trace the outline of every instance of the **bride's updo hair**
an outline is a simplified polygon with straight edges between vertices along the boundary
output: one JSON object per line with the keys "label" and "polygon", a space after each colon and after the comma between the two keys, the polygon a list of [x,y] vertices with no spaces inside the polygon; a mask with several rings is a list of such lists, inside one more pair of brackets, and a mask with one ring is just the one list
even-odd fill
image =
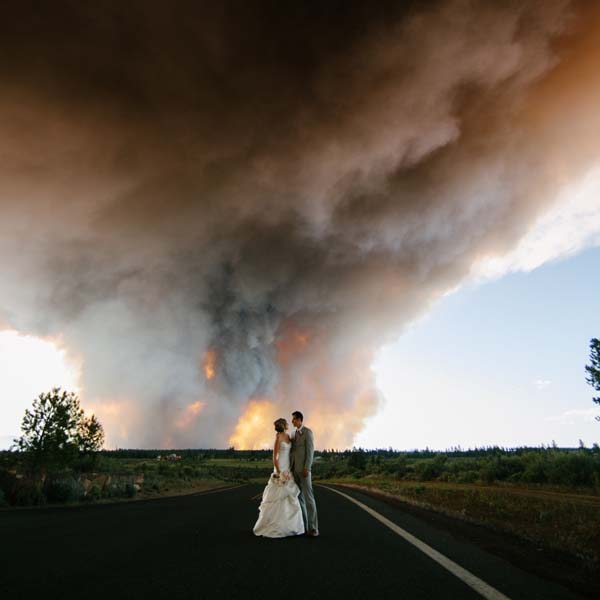
{"label": "bride's updo hair", "polygon": [[277,432],[284,432],[286,427],[287,423],[286,419],[282,418],[280,418],[274,421],[274,425],[275,429]]}

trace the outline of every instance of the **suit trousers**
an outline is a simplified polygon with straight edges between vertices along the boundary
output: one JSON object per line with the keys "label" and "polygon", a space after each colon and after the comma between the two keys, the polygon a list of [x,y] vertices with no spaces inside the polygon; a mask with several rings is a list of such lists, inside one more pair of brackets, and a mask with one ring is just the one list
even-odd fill
{"label": "suit trousers", "polygon": [[300,493],[298,498],[300,503],[305,529],[307,532],[312,529],[318,531],[318,525],[317,510],[312,485],[312,475],[309,470],[308,476],[304,477],[301,473],[294,472],[294,477],[296,482],[300,489]]}

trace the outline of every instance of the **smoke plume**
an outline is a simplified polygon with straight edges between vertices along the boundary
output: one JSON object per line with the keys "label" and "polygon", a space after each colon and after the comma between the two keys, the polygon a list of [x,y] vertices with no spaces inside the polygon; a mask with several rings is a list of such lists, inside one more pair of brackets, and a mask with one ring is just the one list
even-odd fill
{"label": "smoke plume", "polygon": [[105,424],[110,446],[159,447],[257,446],[272,440],[272,419],[301,409],[316,433],[318,447],[345,447],[383,403],[369,368],[378,347],[397,338],[407,324],[467,278],[479,260],[509,252],[564,188],[597,160],[599,86],[596,79],[598,15],[586,4],[557,0],[386,2],[182,2],[4,2],[0,22],[0,322],[26,333],[60,338],[72,356],[82,360],[82,397]]}

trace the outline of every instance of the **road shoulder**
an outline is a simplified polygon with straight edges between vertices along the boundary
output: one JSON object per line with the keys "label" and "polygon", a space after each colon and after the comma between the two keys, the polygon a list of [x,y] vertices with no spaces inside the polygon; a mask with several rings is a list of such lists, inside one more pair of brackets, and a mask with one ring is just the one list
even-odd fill
{"label": "road shoulder", "polygon": [[455,545],[448,542],[450,538],[464,545],[464,552],[449,557],[468,568],[469,561],[474,561],[475,573],[480,566],[467,550],[468,546],[475,546],[486,553],[505,561],[517,569],[531,574],[547,582],[552,582],[584,597],[595,598],[600,597],[600,581],[592,576],[570,555],[542,549],[527,541],[512,535],[495,531],[483,526],[458,519],[430,509],[413,505],[394,495],[358,485],[325,483],[326,485],[344,492],[366,504],[429,544],[443,552],[446,546],[452,555]]}

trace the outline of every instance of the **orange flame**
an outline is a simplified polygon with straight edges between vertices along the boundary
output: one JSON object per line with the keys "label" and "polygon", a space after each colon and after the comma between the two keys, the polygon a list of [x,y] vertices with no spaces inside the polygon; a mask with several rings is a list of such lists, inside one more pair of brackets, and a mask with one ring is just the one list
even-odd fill
{"label": "orange flame", "polygon": [[206,379],[209,380],[213,379],[215,375],[216,353],[214,350],[208,350],[204,356],[203,367]]}
{"label": "orange flame", "polygon": [[304,413],[305,423],[314,433],[315,449],[330,448],[342,449],[352,447],[355,436],[364,426],[365,420],[374,415],[382,400],[377,388],[372,368],[373,352],[369,347],[349,346],[341,351],[331,346],[328,339],[317,331],[302,330],[294,323],[285,323],[276,339],[277,359],[280,369],[277,385],[268,398],[255,399],[246,406],[229,441],[231,445],[239,449],[271,448],[274,442],[273,421],[280,416],[287,419],[292,433],[291,412],[298,409]]}
{"label": "orange flame", "polygon": [[201,412],[207,403],[197,401],[192,403],[185,407],[183,413],[175,422],[175,426],[179,429],[184,429],[188,427]]}
{"label": "orange flame", "polygon": [[272,447],[274,443],[275,432],[272,424],[276,418],[276,407],[269,399],[255,399],[250,401],[244,413],[239,419],[234,432],[229,439],[229,444],[239,450],[256,449],[267,449]]}

